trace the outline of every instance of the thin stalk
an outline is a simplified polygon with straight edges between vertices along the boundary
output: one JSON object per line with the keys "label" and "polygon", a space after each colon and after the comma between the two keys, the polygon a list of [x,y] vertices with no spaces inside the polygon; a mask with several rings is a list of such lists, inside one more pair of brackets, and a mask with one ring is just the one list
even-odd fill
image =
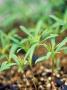
{"label": "thin stalk", "polygon": [[52,59],[52,73],[54,73],[55,65],[54,67],[55,62],[54,64],[54,59]]}
{"label": "thin stalk", "polygon": [[[34,78],[34,74],[32,70],[32,65],[30,65],[31,70],[33,78]],[[35,84],[33,80],[32,79],[33,85],[34,83],[35,90],[37,90],[36,84]]]}

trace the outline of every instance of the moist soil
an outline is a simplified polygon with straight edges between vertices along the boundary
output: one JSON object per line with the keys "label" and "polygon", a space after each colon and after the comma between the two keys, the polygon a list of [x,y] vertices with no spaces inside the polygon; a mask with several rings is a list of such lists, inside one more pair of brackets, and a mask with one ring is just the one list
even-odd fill
{"label": "moist soil", "polygon": [[61,66],[61,71],[60,69],[59,73],[52,73],[51,68],[49,63],[48,62],[47,66],[45,62],[42,62],[37,64],[32,66],[32,68],[29,67],[31,66],[27,66],[24,71],[23,73],[17,72],[17,67],[15,66],[10,69],[10,70],[0,73],[0,90],[67,90],[67,72],[64,70],[67,70],[63,68],[65,67],[62,68]]}

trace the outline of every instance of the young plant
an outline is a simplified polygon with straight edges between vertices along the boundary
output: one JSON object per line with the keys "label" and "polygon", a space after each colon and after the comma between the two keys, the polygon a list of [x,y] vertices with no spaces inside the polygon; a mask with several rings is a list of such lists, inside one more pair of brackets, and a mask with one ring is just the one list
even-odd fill
{"label": "young plant", "polygon": [[[20,26],[21,29],[24,32],[28,35],[26,39],[27,41],[22,46],[23,49],[25,49],[27,53],[26,54],[24,59],[27,59],[27,57],[30,63],[30,65],[32,65],[32,56],[33,56],[35,49],[37,46],[40,46],[44,41],[52,37],[58,36],[56,34],[51,34],[49,33],[49,34],[46,33],[47,32],[47,30],[45,30],[43,29],[44,23],[43,20],[40,20],[37,24],[36,27],[32,29],[32,28],[28,30],[28,29],[25,28],[26,27]],[[46,33],[46,35],[43,34]],[[49,31],[48,31],[49,32]],[[50,35],[49,35],[50,34]],[[44,37],[45,36],[45,37]]]}
{"label": "young plant", "polygon": [[25,59],[20,57],[21,56],[16,56],[14,53],[11,58],[13,59],[16,64],[18,71],[19,72],[23,73],[25,67],[27,63],[28,62],[23,60]]}
{"label": "young plant", "polygon": [[20,26],[21,30],[27,34],[28,36],[24,39],[26,39],[26,43],[25,41],[23,45],[22,43],[21,49],[22,47],[26,52],[26,54],[24,60],[28,59],[28,60],[30,64],[31,67],[32,65],[32,57],[35,49],[39,44],[41,40],[41,34],[43,31],[42,26],[43,28],[43,21],[41,19],[37,24],[35,28],[31,29],[33,28],[29,29],[29,30],[22,26]]}
{"label": "young plant", "polygon": [[11,44],[11,39],[10,38],[14,36],[16,32],[17,31],[12,31],[7,34],[5,32],[1,31],[0,32],[0,46],[1,44],[0,49],[0,54],[1,58],[0,59],[3,59],[5,56],[7,59],[8,55],[7,53],[9,52],[9,47],[10,49],[12,42]]}
{"label": "young plant", "polygon": [[[18,71],[18,72],[23,73],[26,66],[29,65],[29,61],[24,59],[24,56],[22,59],[20,56],[16,56],[14,53],[11,58],[13,59],[16,64]],[[34,80],[34,75],[32,71],[31,72]],[[33,81],[33,83],[35,87],[36,88],[36,85]],[[38,89],[36,89],[36,90],[37,90]]]}
{"label": "young plant", "polygon": [[4,61],[4,63],[3,61],[1,65],[0,63],[0,73],[9,69],[16,64],[14,63],[9,63],[8,61]]}
{"label": "young plant", "polygon": [[[56,44],[55,39],[56,38],[52,38],[50,39],[51,43],[52,44],[44,44],[44,46],[47,50],[48,51],[46,56],[41,57],[35,61],[37,62],[35,63],[41,62],[39,61],[47,60],[51,58],[52,62],[52,71],[54,74],[55,70],[58,71],[57,68],[59,61],[57,61],[61,58],[56,58],[56,55],[60,53],[62,52],[60,51],[65,51],[63,50],[67,49],[66,42],[67,44],[67,36],[63,41],[58,44]],[[59,65],[59,67],[60,67],[60,66]]]}
{"label": "young plant", "polygon": [[65,10],[65,12],[62,18],[62,19],[56,16],[52,15],[50,15],[50,19],[51,17],[55,22],[52,24],[52,28],[55,29],[55,32],[60,34],[61,33],[65,31],[66,29],[67,31],[67,10]]}

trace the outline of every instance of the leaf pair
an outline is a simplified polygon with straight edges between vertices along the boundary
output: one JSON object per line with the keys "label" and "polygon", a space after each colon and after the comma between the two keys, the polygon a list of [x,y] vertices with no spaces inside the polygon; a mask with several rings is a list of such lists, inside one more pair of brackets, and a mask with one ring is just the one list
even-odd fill
{"label": "leaf pair", "polygon": [[16,64],[14,63],[9,63],[8,61],[4,61],[0,66],[0,72],[2,72],[9,69]]}

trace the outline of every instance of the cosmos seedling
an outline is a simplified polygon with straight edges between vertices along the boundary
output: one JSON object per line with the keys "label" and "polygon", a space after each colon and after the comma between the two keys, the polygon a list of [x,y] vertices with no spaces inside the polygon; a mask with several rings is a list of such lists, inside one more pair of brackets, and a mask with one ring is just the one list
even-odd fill
{"label": "cosmos seedling", "polygon": [[[28,59],[30,63],[31,66],[32,64],[31,65],[32,62],[32,57],[36,47],[37,47],[43,43],[43,42],[52,37],[55,37],[57,35],[55,34],[49,34],[51,33],[48,34],[46,33],[47,35],[45,35],[45,31],[46,32],[48,31],[46,30],[44,30],[43,27],[44,23],[43,20],[40,20],[37,24],[35,28],[28,29],[24,28],[26,27],[20,26],[21,30],[27,34],[28,36],[27,37],[27,41],[22,45],[22,49],[23,47],[27,53],[26,54],[24,59],[30,58]],[[44,38],[44,35],[46,36]]]}
{"label": "cosmos seedling", "polygon": [[66,42],[67,44],[67,37],[63,40],[61,40],[63,41],[58,44],[56,44],[55,39],[56,38],[52,38],[50,39],[51,43],[49,44],[44,44],[44,46],[47,50],[48,51],[46,56],[44,56],[36,60],[36,63],[41,62],[39,61],[47,60],[51,58],[52,62],[52,72],[55,72],[55,70],[58,71],[57,68],[57,66],[61,67],[58,65],[57,65],[59,61],[58,62],[59,58],[56,58],[56,55],[60,53],[62,52],[60,51],[65,51],[63,50],[67,49]]}
{"label": "cosmos seedling", "polygon": [[25,60],[19,56],[19,57],[14,54],[13,53],[12,58],[16,64],[18,71],[19,72],[23,73],[25,67],[27,63],[27,61],[23,61]]}

